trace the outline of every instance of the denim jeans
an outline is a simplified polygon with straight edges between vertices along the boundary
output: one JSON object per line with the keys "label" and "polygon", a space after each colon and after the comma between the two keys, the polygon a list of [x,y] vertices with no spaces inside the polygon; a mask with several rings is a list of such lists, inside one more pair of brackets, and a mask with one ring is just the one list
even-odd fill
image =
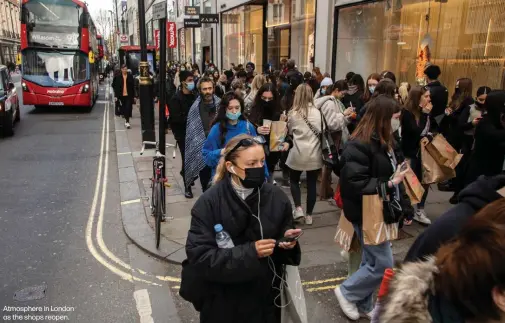
{"label": "denim jeans", "polygon": [[340,289],[343,295],[348,301],[356,304],[360,312],[365,313],[369,313],[373,308],[373,295],[380,285],[386,268],[393,268],[394,264],[392,251],[390,242],[387,241],[379,245],[372,246],[370,245],[365,245],[363,239],[362,226],[353,224],[357,236],[362,246],[362,261],[359,269],[345,281],[341,284]]}

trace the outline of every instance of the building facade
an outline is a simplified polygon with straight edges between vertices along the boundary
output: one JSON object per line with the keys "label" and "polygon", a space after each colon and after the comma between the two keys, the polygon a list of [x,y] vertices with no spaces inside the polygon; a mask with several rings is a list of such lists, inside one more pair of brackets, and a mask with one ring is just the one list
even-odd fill
{"label": "building facade", "polygon": [[[228,69],[233,64],[255,63],[257,71],[280,69],[282,59],[293,58],[301,72],[310,71],[316,66],[332,75],[333,80],[342,79],[349,70],[360,74],[365,78],[373,72],[392,71],[397,77],[398,82],[423,83],[422,71],[427,63],[438,64],[442,70],[441,80],[451,90],[459,77],[470,77],[476,87],[485,85],[494,88],[505,88],[505,0],[342,0],[178,0],[173,7],[178,30],[178,50],[175,56],[179,61],[195,63],[202,68],[205,61],[213,61],[220,69]],[[193,18],[184,14],[184,6],[199,6],[201,13],[218,13],[220,24],[205,24],[200,28],[184,28],[184,18]]]}
{"label": "building facade", "polygon": [[16,57],[20,44],[20,40],[19,3],[13,0],[0,0],[0,64],[16,63]]}

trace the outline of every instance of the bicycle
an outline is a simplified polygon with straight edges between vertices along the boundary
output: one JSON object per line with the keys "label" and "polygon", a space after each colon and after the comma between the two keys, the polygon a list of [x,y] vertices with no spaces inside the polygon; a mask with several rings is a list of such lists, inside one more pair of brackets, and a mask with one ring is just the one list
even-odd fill
{"label": "bicycle", "polygon": [[[165,186],[167,182],[166,177],[162,177],[164,173],[165,165],[165,155],[161,154],[159,150],[159,142],[143,141],[140,155],[143,155],[146,145],[155,145],[155,154],[153,158],[153,176],[151,179],[151,202],[150,204],[151,214],[155,219],[155,238],[156,248],[159,248],[161,233],[161,222],[165,221],[166,208],[165,197]],[[175,160],[176,154],[175,149],[178,145],[166,144],[166,148],[173,147],[174,149],[172,156]]]}

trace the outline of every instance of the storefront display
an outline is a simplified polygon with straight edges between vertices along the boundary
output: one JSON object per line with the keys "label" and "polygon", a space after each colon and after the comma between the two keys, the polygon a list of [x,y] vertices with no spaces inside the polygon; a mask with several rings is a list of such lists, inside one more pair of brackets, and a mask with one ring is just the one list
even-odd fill
{"label": "storefront display", "polygon": [[236,65],[252,62],[258,67],[263,66],[263,6],[251,5],[239,7],[235,9],[222,13],[222,56],[223,68],[230,68],[232,63]]}
{"label": "storefront display", "polygon": [[303,72],[312,70],[313,66],[313,57],[309,57],[314,50],[315,16],[316,0],[296,0],[293,8],[291,24],[291,58],[295,59],[299,70]]}
{"label": "storefront display", "polygon": [[343,78],[348,71],[362,74],[365,78],[369,73],[390,70],[396,74],[398,82],[408,82],[412,84],[423,82],[422,71],[428,62],[439,65],[442,71],[441,80],[450,89],[454,88],[457,78],[468,77],[473,80],[474,88],[485,85],[494,88],[503,88],[505,67],[505,0],[454,0],[446,1],[424,0],[403,0],[392,2],[392,8],[386,8],[385,2],[363,3],[336,9],[337,34],[333,36],[336,43],[333,62],[336,79]]}

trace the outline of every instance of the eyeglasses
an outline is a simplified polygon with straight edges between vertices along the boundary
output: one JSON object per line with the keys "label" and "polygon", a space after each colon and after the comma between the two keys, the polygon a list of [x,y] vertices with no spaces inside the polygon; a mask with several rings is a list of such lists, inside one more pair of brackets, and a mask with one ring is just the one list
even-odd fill
{"label": "eyeglasses", "polygon": [[260,144],[262,145],[266,143],[265,137],[261,136],[255,136],[257,137],[249,138],[245,138],[241,140],[226,154],[225,159],[226,159],[234,152],[239,148],[242,147],[250,147],[256,144]]}

